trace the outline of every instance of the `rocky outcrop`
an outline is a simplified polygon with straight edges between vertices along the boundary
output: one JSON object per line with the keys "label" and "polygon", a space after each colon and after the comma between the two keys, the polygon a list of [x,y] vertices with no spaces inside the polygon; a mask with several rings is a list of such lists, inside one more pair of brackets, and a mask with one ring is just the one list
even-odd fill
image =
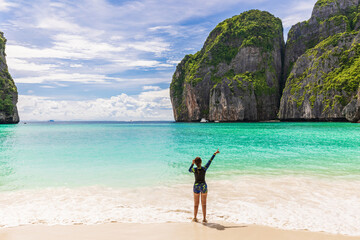
{"label": "rocky outcrop", "polygon": [[249,11],[220,23],[210,34],[201,50],[194,55],[187,55],[177,67],[170,88],[170,93],[176,121],[199,121],[202,117],[214,121],[260,121],[278,118],[284,121],[347,121],[358,122],[360,118],[360,15],[360,0],[319,0],[315,5],[310,20],[294,25],[289,32],[285,51],[283,45],[281,21],[268,13],[255,10]]}
{"label": "rocky outcrop", "polygon": [[360,71],[360,56],[358,24],[359,8],[359,0],[319,0],[315,6],[310,20],[294,25],[289,32],[284,64],[284,74],[286,81],[280,105],[279,118],[283,120],[301,121],[305,120],[316,121],[344,121],[348,120],[353,121],[350,116],[357,115],[353,112],[356,107],[355,101],[360,81],[359,77]]}
{"label": "rocky outcrop", "polygon": [[319,0],[314,7],[311,18],[307,21],[302,22],[295,25],[291,28],[288,34],[288,39],[286,44],[286,48],[284,64],[284,80],[281,85],[284,86],[287,78],[289,75],[295,62],[306,50],[314,47],[319,43],[327,38],[336,34],[345,32],[351,29],[360,27],[357,16],[359,11],[358,6],[360,0]]}
{"label": "rocky outcrop", "polygon": [[170,94],[173,107],[175,121],[199,121],[202,117],[213,121],[258,121],[275,119],[279,108],[280,94],[279,83],[282,76],[282,59],[284,47],[282,21],[269,13],[256,10],[252,10],[226,20],[219,24],[210,34],[201,50],[193,55],[187,55],[176,68],[170,88]]}
{"label": "rocky outcrop", "polygon": [[6,57],[5,50],[5,46],[6,40],[4,37],[2,32],[0,32],[0,124],[9,123],[19,123],[19,118],[18,113],[16,105],[18,100],[18,96],[17,89],[13,80],[11,76],[8,71],[8,68],[6,62],[5,55]]}
{"label": "rocky outcrop", "polygon": [[353,122],[360,122],[360,86],[357,94],[357,98],[356,95],[345,108],[344,107],[343,114],[347,120]]}
{"label": "rocky outcrop", "polygon": [[[357,97],[357,92],[359,88],[360,80],[360,36],[359,32],[347,32],[338,34],[323,41],[315,47],[309,50],[297,60],[287,80],[281,101],[281,105],[279,114],[280,119],[289,120],[338,121],[345,120],[350,117],[352,122],[356,120],[356,113],[351,111],[356,111],[354,101]],[[348,105],[347,109],[344,113],[344,107]]]}

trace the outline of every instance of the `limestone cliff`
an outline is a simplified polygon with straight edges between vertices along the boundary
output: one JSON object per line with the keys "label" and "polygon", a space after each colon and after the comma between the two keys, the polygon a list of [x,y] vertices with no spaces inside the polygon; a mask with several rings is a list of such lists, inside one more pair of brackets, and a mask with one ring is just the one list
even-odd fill
{"label": "limestone cliff", "polygon": [[319,0],[315,6],[310,20],[294,25],[289,32],[288,41],[286,47],[284,70],[286,82],[281,101],[279,115],[281,120],[341,121],[347,119],[350,121],[358,121],[356,113],[350,111],[356,111],[356,107],[357,91],[359,87],[360,79],[360,71],[359,24],[359,0]]}
{"label": "limestone cliff", "polygon": [[358,90],[357,97],[355,96],[345,108],[344,107],[343,114],[346,118],[348,120],[352,122],[360,122],[360,85]]}
{"label": "limestone cliff", "polygon": [[4,37],[2,32],[0,32],[0,124],[7,123],[19,123],[19,118],[18,113],[16,105],[18,97],[17,89],[13,80],[11,76],[8,71],[8,68],[6,62],[5,55],[6,57],[5,50],[5,46],[6,40]]}
{"label": "limestone cliff", "polygon": [[280,94],[279,82],[282,76],[282,59],[284,48],[282,21],[269,13],[256,10],[251,10],[221,22],[209,35],[202,49],[194,55],[187,55],[176,68],[170,88],[170,94],[176,121],[199,121],[202,117],[214,121],[257,121],[275,119],[279,108]]}
{"label": "limestone cliff", "polygon": [[[281,105],[279,114],[281,119],[290,120],[309,120],[332,121],[338,121],[345,120],[346,114],[349,121],[356,121],[360,119],[356,117],[356,108],[358,97],[357,95],[360,82],[360,35],[357,30],[352,32],[340,33],[328,38],[309,50],[297,60],[287,80],[281,101]],[[351,101],[351,106],[347,107],[344,113],[344,109]]]}
{"label": "limestone cliff", "polygon": [[176,121],[198,121],[202,118],[206,118],[212,121],[257,121],[268,120],[278,118],[285,121],[345,121],[360,122],[360,0],[319,0],[315,5],[310,20],[294,25],[289,32],[285,48],[283,42],[281,21],[269,13],[256,10],[249,11],[222,22],[211,32],[202,49],[194,55],[187,55],[176,68],[170,88],[170,94]]}
{"label": "limestone cliff", "polygon": [[286,80],[289,75],[296,60],[308,49],[315,47],[320,42],[331,36],[348,31],[352,29],[357,29],[360,27],[359,20],[359,11],[358,6],[360,0],[318,0],[314,7],[311,18],[307,21],[302,22],[295,25],[291,28],[288,34],[288,39],[286,44],[286,48],[284,66],[284,80],[282,84],[284,86]]}

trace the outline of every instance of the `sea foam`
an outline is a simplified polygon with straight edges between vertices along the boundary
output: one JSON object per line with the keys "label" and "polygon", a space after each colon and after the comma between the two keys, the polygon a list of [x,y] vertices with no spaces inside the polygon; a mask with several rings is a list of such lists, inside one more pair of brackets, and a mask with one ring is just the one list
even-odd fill
{"label": "sea foam", "polygon": [[[311,231],[323,231],[328,233],[360,236],[360,180],[333,180],[294,176],[244,176],[236,179],[215,181],[208,181],[209,190],[208,199],[208,218],[211,223],[217,221],[244,224],[254,224],[265,225],[285,229],[305,229]],[[0,193],[0,227],[9,227],[30,224],[64,225],[77,224],[95,224],[115,222],[132,223],[188,222],[192,219],[193,200],[191,183],[164,187],[112,188],[98,186],[79,188],[50,188],[34,190],[22,190]],[[201,207],[199,214],[201,217]]]}

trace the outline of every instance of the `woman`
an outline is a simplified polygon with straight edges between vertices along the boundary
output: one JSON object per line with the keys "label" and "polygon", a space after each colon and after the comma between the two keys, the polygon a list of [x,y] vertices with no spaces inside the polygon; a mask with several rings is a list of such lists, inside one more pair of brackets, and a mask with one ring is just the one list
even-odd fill
{"label": "woman", "polygon": [[[216,154],[220,153],[218,149],[204,167],[201,166],[202,161],[200,157],[197,157],[193,160],[191,165],[189,169],[189,172],[194,173],[195,177],[195,181],[193,189],[194,195],[194,215],[193,222],[197,222],[197,215],[199,203],[200,195],[201,193],[201,199],[203,215],[203,222],[205,223],[207,222],[206,217],[206,203],[208,188],[207,190],[207,185],[205,181],[205,174]],[[196,164],[197,168],[193,168],[194,164]]]}

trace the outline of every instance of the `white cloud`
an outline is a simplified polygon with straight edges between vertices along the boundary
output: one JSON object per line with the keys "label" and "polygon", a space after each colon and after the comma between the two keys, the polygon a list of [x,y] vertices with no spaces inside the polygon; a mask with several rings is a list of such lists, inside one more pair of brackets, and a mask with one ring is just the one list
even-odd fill
{"label": "white cloud", "polygon": [[303,1],[298,1],[291,3],[288,7],[287,5],[286,10],[284,13],[282,17],[284,28],[288,28],[296,24],[296,23],[301,22],[307,20],[311,17],[312,10],[317,0],[301,0]]}
{"label": "white cloud", "polygon": [[16,70],[23,71],[32,71],[36,72],[41,71],[47,71],[57,66],[53,64],[38,64],[17,58],[8,58],[7,61],[7,63],[11,71],[13,70],[16,71]]}
{"label": "white cloud", "polygon": [[[59,34],[53,37],[55,41],[52,47],[43,48],[34,46],[25,46],[9,44],[7,47],[7,56],[10,69],[14,71],[18,83],[22,83],[24,78],[28,78],[27,74],[20,74],[26,71],[36,71],[38,75],[37,79],[49,79],[49,70],[54,68],[59,69],[71,75],[75,68],[82,68],[90,74],[106,74],[141,68],[155,68],[159,67],[166,68],[172,68],[174,64],[162,63],[161,61],[144,59],[138,56],[140,51],[154,53],[157,55],[169,49],[169,44],[165,43],[160,40],[147,41],[143,42],[123,43],[123,46],[107,43],[91,41],[82,36],[77,35]],[[95,66],[88,65],[84,63],[67,64],[63,61],[73,61],[75,60],[98,62]],[[40,59],[49,60],[55,64],[43,64],[37,63]],[[133,53],[130,49],[136,49],[137,53]],[[30,81],[36,84],[39,80],[33,81]],[[27,79],[28,84],[30,79]]]}
{"label": "white cloud", "polygon": [[115,60],[114,62],[119,64],[123,67],[155,67],[164,66],[168,67],[173,65],[166,64],[162,64],[161,62],[153,60],[136,60],[132,61],[126,60]]}
{"label": "white cloud", "polygon": [[161,53],[165,51],[168,51],[169,49],[170,44],[166,42],[165,42],[161,39],[155,39],[151,41],[137,42],[128,44],[128,47],[133,48],[137,50],[148,52],[157,53]]}
{"label": "white cloud", "polygon": [[98,83],[104,84],[109,82],[107,81],[113,79],[105,76],[106,75],[91,74],[69,73],[53,73],[55,74],[43,75],[35,77],[30,77],[16,78],[15,81],[17,83],[26,83],[28,84],[32,83],[36,84],[43,83],[67,82],[73,82],[87,84],[100,84]]}
{"label": "white cloud", "polygon": [[110,98],[100,98],[93,100],[70,101],[51,99],[53,98],[25,95],[19,95],[18,107],[21,118],[22,121],[41,120],[45,121],[50,119],[61,120],[110,120],[117,121],[140,120],[173,120],[170,100],[169,97],[169,89],[165,89],[163,90],[151,91],[142,93],[136,96],[129,96],[125,94],[121,94]]}
{"label": "white cloud", "polygon": [[14,80],[16,84],[20,83],[33,84],[54,84],[61,87],[67,86],[71,83],[77,83],[99,85],[111,85],[112,88],[116,87],[120,89],[120,86],[124,87],[135,86],[141,87],[144,85],[164,83],[170,84],[171,78],[170,76],[157,77],[141,78],[131,78],[111,77],[101,74],[72,73],[61,72],[61,70],[57,71],[50,71],[47,75],[33,76],[19,78],[15,78]]}
{"label": "white cloud", "polygon": [[9,11],[12,7],[16,7],[17,5],[17,4],[10,2],[6,0],[0,0],[0,12],[5,12]]}
{"label": "white cloud", "polygon": [[27,59],[46,58],[50,58],[54,59],[54,58],[69,59],[76,58],[76,59],[83,58],[88,59],[91,58],[82,53],[78,53],[69,51],[64,51],[54,48],[45,48],[35,47],[37,46],[30,47],[18,45],[8,44],[6,50],[8,57],[8,58]]}
{"label": "white cloud", "polygon": [[166,30],[172,29],[172,26],[155,26],[157,27],[153,27],[149,28],[150,31],[154,31],[163,30],[168,31]]}
{"label": "white cloud", "polygon": [[100,58],[98,59],[111,58],[109,59],[115,58],[119,54],[125,51],[127,49],[125,47],[115,46],[105,42],[99,42],[91,41],[85,37],[78,35],[58,34],[53,37],[54,41],[52,47],[48,47],[44,48],[34,46],[30,47],[18,45],[14,45],[10,44],[7,47],[7,54],[9,58],[30,59],[42,58],[57,59],[82,59],[86,60]]}
{"label": "white cloud", "polygon": [[44,88],[50,89],[57,88],[54,86],[47,85],[43,85],[39,87]]}
{"label": "white cloud", "polygon": [[143,90],[160,90],[160,87],[156,86],[143,86]]}
{"label": "white cloud", "polygon": [[183,34],[183,31],[182,33],[178,30],[181,30],[181,27],[172,26],[168,25],[170,26],[158,26],[149,28],[148,30],[152,32],[162,32],[167,33],[172,36],[177,36],[181,34]]}
{"label": "white cloud", "polygon": [[180,60],[168,60],[167,63],[174,65],[176,65],[182,61]]}
{"label": "white cloud", "polygon": [[[88,36],[96,37],[101,35],[101,34],[105,32],[101,30],[96,30],[85,26],[81,26],[73,22],[68,21],[55,15],[51,15],[53,16],[49,16],[41,18],[40,18],[34,27],[36,28],[59,32],[70,34],[85,34]],[[65,5],[62,7],[66,7]]]}
{"label": "white cloud", "polygon": [[[119,79],[105,77],[114,73],[118,74],[127,70],[135,70],[143,68],[159,68],[168,69],[174,66],[154,58],[162,56],[162,53],[170,50],[170,44],[162,38],[149,36],[144,33],[138,34],[138,29],[134,30],[130,27],[126,29],[121,29],[122,24],[117,23],[122,17],[117,10],[119,7],[114,6],[103,0],[93,0],[95,1],[63,2],[57,2],[39,1],[22,3],[22,7],[17,9],[16,16],[7,23],[11,29],[24,29],[32,31],[34,35],[38,34],[43,37],[36,41],[20,40],[8,42],[6,50],[9,67],[16,83],[46,83],[63,81],[70,82],[100,84],[107,83],[112,80],[119,81]],[[125,27],[130,18],[123,22]],[[82,60],[80,65],[78,60]]]}
{"label": "white cloud", "polygon": [[[240,0],[236,1],[232,0],[184,0],[180,1],[176,0],[143,0],[139,1],[129,1],[124,4],[117,7],[116,10],[118,15],[122,16],[122,19],[133,19],[136,25],[141,25],[146,24],[152,27],[161,26],[166,26],[193,18],[200,17],[204,17],[228,10],[232,7],[240,4],[241,3],[249,3],[249,0]],[[265,0],[254,0],[250,3],[257,3],[267,1]]]}
{"label": "white cloud", "polygon": [[69,66],[72,68],[79,68],[83,66],[82,64],[70,64]]}

